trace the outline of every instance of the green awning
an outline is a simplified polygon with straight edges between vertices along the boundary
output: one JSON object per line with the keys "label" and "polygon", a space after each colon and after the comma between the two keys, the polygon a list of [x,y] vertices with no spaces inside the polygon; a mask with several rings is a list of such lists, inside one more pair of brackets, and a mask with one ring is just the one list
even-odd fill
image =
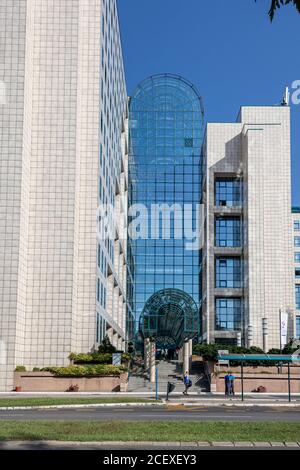
{"label": "green awning", "polygon": [[300,362],[300,355],[290,355],[268,354],[220,354],[218,356],[218,360],[231,360],[243,362],[252,361],[263,361],[284,362]]}

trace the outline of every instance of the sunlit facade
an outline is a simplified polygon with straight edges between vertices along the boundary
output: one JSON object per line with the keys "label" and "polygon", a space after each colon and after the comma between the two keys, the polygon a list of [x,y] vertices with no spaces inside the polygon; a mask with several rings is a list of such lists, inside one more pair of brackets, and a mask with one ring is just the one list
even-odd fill
{"label": "sunlit facade", "polygon": [[[24,0],[20,1],[2,0],[0,29],[4,47],[0,65],[1,79],[5,82],[9,99],[0,108],[0,153],[3,164],[0,169],[1,204],[0,243],[2,248],[0,267],[0,391],[12,390],[15,366],[23,364],[29,372],[33,367],[58,366],[68,365],[70,352],[87,352],[98,345],[107,333],[118,350],[126,347],[126,281],[128,273],[126,257],[128,166],[127,142],[128,120],[128,103],[125,80],[116,0]],[[113,240],[97,238],[97,210],[100,204],[111,204],[118,215]]]}
{"label": "sunlit facade", "polygon": [[297,258],[300,266],[300,258],[297,247],[300,231],[299,213],[294,215],[295,267],[294,273],[292,239],[290,234],[291,220],[290,210],[291,198],[290,110],[288,106],[241,107],[237,121],[233,123],[207,123],[203,149],[204,162],[202,200],[204,207],[204,241],[202,253],[202,286],[201,305],[202,317],[201,342],[258,346],[267,350],[280,345],[280,311],[287,315],[287,338],[295,336],[295,283],[296,287],[296,300],[300,308],[297,283]]}

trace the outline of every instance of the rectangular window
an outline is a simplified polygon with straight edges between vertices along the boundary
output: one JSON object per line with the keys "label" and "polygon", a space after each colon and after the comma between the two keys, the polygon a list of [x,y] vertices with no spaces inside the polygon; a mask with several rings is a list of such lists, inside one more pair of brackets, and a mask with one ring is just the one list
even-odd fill
{"label": "rectangular window", "polygon": [[216,330],[220,330],[233,331],[242,329],[241,328],[242,299],[238,298],[216,298],[216,315],[215,322]]}
{"label": "rectangular window", "polygon": [[99,244],[98,247],[98,258],[97,260],[98,264],[99,269],[100,267],[101,252],[101,248]]}
{"label": "rectangular window", "polygon": [[294,236],[294,246],[299,247],[300,247],[300,236],[296,236],[295,238]]}
{"label": "rectangular window", "polygon": [[96,342],[98,343],[100,342],[99,325],[100,316],[98,312],[97,313],[96,331]]}
{"label": "rectangular window", "polygon": [[300,284],[295,286],[295,295],[296,309],[299,310],[300,310]]}
{"label": "rectangular window", "polygon": [[300,316],[296,316],[296,335],[297,339],[300,339]]}
{"label": "rectangular window", "polygon": [[242,286],[241,259],[236,257],[231,258],[227,257],[218,257],[216,260],[216,288],[241,288]]}
{"label": "rectangular window", "polygon": [[300,220],[295,220],[294,223],[294,230],[296,231],[300,231]]}
{"label": "rectangular window", "polygon": [[100,299],[100,281],[98,277],[97,282],[97,300],[99,303]]}
{"label": "rectangular window", "polygon": [[295,263],[300,263],[300,252],[296,252],[294,257],[295,259]]}
{"label": "rectangular window", "polygon": [[295,277],[296,279],[300,279],[300,268],[296,268],[295,271]]}
{"label": "rectangular window", "polygon": [[241,190],[242,184],[240,179],[234,178],[216,178],[215,185],[215,205],[218,207],[222,206],[233,207],[242,205],[242,199]]}
{"label": "rectangular window", "polygon": [[218,247],[241,247],[241,223],[240,218],[221,217],[216,219],[215,226],[215,245]]}

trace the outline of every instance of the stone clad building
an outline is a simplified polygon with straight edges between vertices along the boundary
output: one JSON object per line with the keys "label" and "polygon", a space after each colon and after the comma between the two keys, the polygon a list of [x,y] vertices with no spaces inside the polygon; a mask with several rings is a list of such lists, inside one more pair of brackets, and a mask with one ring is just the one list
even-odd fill
{"label": "stone clad building", "polygon": [[[0,337],[1,343],[0,390],[11,390],[13,383],[13,371],[16,365],[24,365],[28,368],[67,364],[70,351],[88,351],[108,334],[118,348],[124,348],[126,320],[126,293],[127,157],[127,102],[116,0],[2,0],[0,11],[1,46],[0,80],[5,83],[6,103],[0,105],[0,150],[1,156],[0,179],[1,234],[0,239]],[[97,240],[97,212],[98,204],[113,204],[118,214],[115,240]]]}
{"label": "stone clad building", "polygon": [[205,238],[202,259],[202,339],[207,342],[234,343],[260,346],[267,350],[272,347],[279,347],[280,338],[279,315],[280,310],[288,314],[288,336],[294,336],[294,319],[295,301],[293,265],[293,252],[290,217],[291,195],[290,110],[288,106],[267,106],[263,107],[242,107],[236,123],[208,123],[204,143],[204,186],[202,202],[205,206]]}
{"label": "stone clad building", "polygon": [[[300,210],[294,207],[291,221],[291,183],[290,110],[288,106],[242,107],[236,123],[208,123],[203,141],[202,126],[204,113],[202,99],[193,84],[177,75],[167,73],[149,77],[138,86],[128,105],[116,0],[2,0],[0,8],[0,234],[0,391],[12,390],[13,372],[18,364],[28,368],[67,365],[69,352],[87,352],[99,345],[106,334],[119,350],[125,350],[129,339],[140,343],[151,338],[151,354],[155,365],[154,335],[158,350],[183,348],[186,368],[194,341],[229,343],[260,346],[267,350],[280,344],[279,311],[288,314],[288,337],[300,337]],[[154,203],[204,206],[202,253],[186,249],[186,239],[157,237],[132,242],[128,237],[128,206],[136,202],[149,207]],[[98,207],[113,209],[111,237],[101,237],[104,218]],[[197,217],[189,207],[185,228],[192,229]],[[148,227],[159,227],[160,214]]]}

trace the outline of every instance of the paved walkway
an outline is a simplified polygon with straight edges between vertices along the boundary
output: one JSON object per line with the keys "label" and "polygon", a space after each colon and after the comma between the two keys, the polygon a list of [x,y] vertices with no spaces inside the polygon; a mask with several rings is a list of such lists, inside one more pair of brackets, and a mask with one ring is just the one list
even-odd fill
{"label": "paved walkway", "polygon": [[[101,398],[110,397],[126,397],[149,398],[155,397],[155,390],[151,392],[72,392],[0,392],[0,398],[25,398],[34,397],[38,398],[47,397],[57,397],[64,398],[77,397],[93,398],[97,397]],[[271,393],[265,394],[252,392],[244,394],[245,399],[258,400],[275,400],[288,401],[288,397],[287,393]],[[189,400],[197,399],[198,400],[224,400],[229,401],[228,397],[221,393],[199,392],[191,392],[188,396]],[[184,398],[182,392],[179,393],[173,392],[170,395],[170,399]],[[293,393],[292,396],[293,401],[298,400],[300,404],[300,393]],[[166,391],[160,390],[158,394],[160,398],[166,397]],[[241,400],[241,395],[237,393],[233,399],[234,400]]]}

